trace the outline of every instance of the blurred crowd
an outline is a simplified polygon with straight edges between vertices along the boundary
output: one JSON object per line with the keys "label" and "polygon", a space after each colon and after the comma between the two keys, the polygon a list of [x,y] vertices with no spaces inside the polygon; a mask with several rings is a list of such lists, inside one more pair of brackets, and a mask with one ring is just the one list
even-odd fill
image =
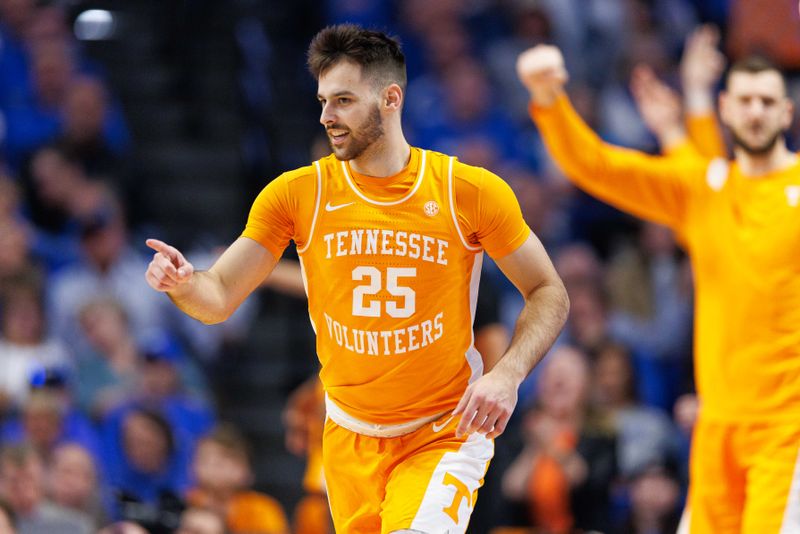
{"label": "blurred crowd", "polygon": [[[566,533],[574,530],[650,534],[674,532],[686,492],[688,447],[696,409],[691,370],[692,287],[690,267],[669,230],[632,219],[572,188],[550,161],[527,114],[527,94],[513,72],[517,54],[536,43],[553,42],[563,50],[571,75],[569,90],[578,110],[606,141],[655,152],[660,148],[637,109],[628,83],[634,66],[647,63],[665,81],[680,90],[680,60],[686,39],[700,23],[715,23],[721,30],[721,47],[732,58],[754,49],[772,55],[790,74],[800,68],[800,34],[794,1],[774,0],[766,11],[754,0],[330,0],[324,4],[327,23],[350,21],[389,30],[401,37],[410,70],[404,121],[412,144],[445,152],[498,173],[512,185],[528,223],[546,245],[569,292],[572,308],[566,329],[549,355],[523,386],[515,418],[501,438],[470,531]],[[219,422],[207,368],[225,344],[246,334],[253,310],[244,309],[227,325],[206,328],[177,313],[167,298],[147,288],[143,275],[149,258],[126,221],[135,184],[129,172],[133,144],[121,105],[103,74],[74,37],[64,2],[0,0],[0,427],[0,532],[86,534],[112,524],[105,532],[258,533],[325,532],[327,509],[319,465],[320,391],[313,378],[287,400],[287,448],[308,458],[304,498],[295,510],[282,510],[276,499],[253,490],[252,449],[236,428]],[[486,351],[501,351],[523,302],[490,261],[484,273],[477,341]],[[198,252],[191,260],[199,267],[214,261],[212,252]],[[284,291],[297,291],[289,268]]]}

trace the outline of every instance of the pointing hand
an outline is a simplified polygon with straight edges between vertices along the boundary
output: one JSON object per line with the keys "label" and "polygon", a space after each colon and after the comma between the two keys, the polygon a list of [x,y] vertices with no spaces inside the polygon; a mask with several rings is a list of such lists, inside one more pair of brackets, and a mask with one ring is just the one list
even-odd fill
{"label": "pointing hand", "polygon": [[145,244],[156,252],[146,271],[145,277],[149,285],[156,290],[162,292],[168,292],[189,281],[194,273],[194,268],[176,248],[156,239],[147,239]]}

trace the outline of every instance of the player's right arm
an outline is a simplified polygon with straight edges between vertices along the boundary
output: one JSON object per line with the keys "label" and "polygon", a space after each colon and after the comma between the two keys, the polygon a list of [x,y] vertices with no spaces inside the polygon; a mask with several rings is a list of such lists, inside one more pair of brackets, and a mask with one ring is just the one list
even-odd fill
{"label": "player's right arm", "polygon": [[518,76],[532,95],[531,115],[538,127],[544,141],[556,162],[570,179],[587,192],[634,215],[673,227],[680,226],[685,212],[689,190],[698,173],[702,176],[704,166],[697,161],[651,156],[605,143],[589,128],[572,107],[563,90],[567,75],[560,51],[554,46],[540,45],[521,54],[517,63]]}
{"label": "player's right arm", "polygon": [[269,183],[261,192],[252,205],[246,226],[242,234],[218,259],[208,271],[195,272],[192,266],[176,248],[154,239],[148,240],[147,244],[156,251],[145,277],[152,288],[167,294],[180,309],[192,317],[208,324],[218,323],[227,319],[251,292],[261,285],[275,267],[283,251],[293,236],[297,214],[301,209],[297,194],[290,184],[292,180],[309,176],[309,166],[283,174]]}
{"label": "player's right arm", "polygon": [[273,269],[278,260],[275,255],[262,245],[247,237],[240,237],[226,250],[208,271],[195,271],[191,263],[187,261],[179,250],[157,239],[147,239],[147,245],[155,251],[153,259],[149,265],[145,276],[149,285],[158,291],[166,293],[177,307],[192,317],[208,324],[218,323],[227,319],[253,290],[257,288]]}

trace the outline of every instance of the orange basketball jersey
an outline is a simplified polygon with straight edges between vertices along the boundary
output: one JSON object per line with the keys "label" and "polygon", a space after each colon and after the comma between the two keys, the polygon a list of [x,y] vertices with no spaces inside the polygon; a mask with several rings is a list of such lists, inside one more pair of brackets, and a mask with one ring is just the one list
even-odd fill
{"label": "orange basketball jersey", "polygon": [[442,154],[413,148],[408,166],[395,176],[384,178],[361,176],[351,170],[349,164],[330,156],[304,168],[284,174],[266,187],[254,204],[244,236],[257,240],[278,256],[291,238],[297,243],[309,304],[309,314],[317,336],[317,352],[322,365],[321,378],[330,402],[348,416],[376,425],[394,425],[428,418],[453,409],[469,382],[482,375],[482,360],[473,346],[472,328],[483,249],[496,258],[513,251],[527,239],[529,232],[512,191],[501,179],[483,169],[468,166]]}

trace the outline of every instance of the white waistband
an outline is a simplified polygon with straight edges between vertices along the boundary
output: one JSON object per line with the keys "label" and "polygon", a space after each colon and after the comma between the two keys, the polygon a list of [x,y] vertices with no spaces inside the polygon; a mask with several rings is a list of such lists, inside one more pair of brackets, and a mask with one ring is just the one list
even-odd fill
{"label": "white waistband", "polygon": [[431,416],[421,418],[399,424],[376,424],[365,422],[350,415],[332,401],[326,393],[325,400],[327,415],[333,421],[337,424],[353,432],[371,437],[388,438],[396,437],[408,434],[417,430],[427,424],[439,419],[445,412]]}

